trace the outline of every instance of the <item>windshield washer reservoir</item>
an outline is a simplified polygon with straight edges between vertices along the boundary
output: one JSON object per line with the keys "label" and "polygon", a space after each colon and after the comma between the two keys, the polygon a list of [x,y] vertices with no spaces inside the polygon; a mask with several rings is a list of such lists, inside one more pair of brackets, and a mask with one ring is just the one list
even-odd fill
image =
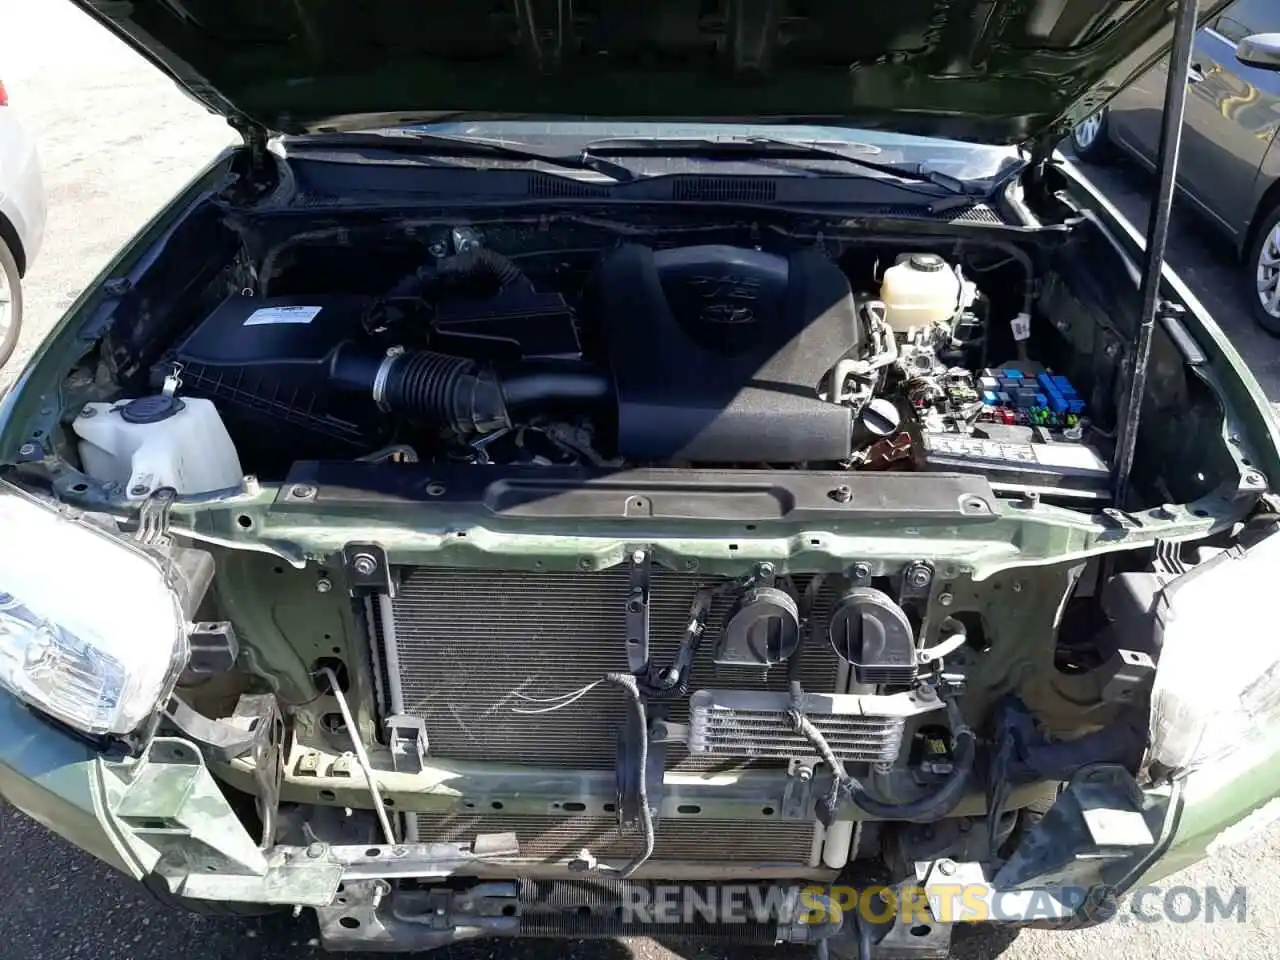
{"label": "windshield washer reservoir", "polygon": [[80,439],[79,450],[84,472],[98,481],[120,484],[129,499],[143,499],[160,487],[172,487],[180,494],[197,494],[239,485],[242,475],[238,453],[213,403],[206,399],[169,397],[161,395],[114,402],[85,404],[71,426]]}

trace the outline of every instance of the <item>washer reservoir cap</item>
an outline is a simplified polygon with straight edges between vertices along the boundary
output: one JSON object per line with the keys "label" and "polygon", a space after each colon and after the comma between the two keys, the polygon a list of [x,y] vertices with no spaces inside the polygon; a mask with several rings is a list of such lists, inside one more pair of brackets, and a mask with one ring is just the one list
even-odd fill
{"label": "washer reservoir cap", "polygon": [[150,424],[165,420],[181,411],[186,406],[178,397],[162,395],[137,398],[129,401],[121,407],[116,408],[125,422],[132,424]]}

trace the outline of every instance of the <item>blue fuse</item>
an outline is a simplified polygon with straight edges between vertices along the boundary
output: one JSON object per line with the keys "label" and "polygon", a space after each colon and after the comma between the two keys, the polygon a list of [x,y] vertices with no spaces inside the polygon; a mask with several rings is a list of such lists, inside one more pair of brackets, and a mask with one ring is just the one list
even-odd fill
{"label": "blue fuse", "polygon": [[1005,368],[1001,374],[1004,378],[1016,380],[1020,380],[1025,379],[1024,374],[1019,370],[1015,368]]}
{"label": "blue fuse", "polygon": [[992,406],[997,405],[998,401],[996,393],[990,390],[985,390],[982,395],[982,401],[985,405]]}
{"label": "blue fuse", "polygon": [[1068,401],[1069,412],[1076,414],[1082,413],[1085,409],[1085,405],[1083,401],[1077,398],[1073,398]]}

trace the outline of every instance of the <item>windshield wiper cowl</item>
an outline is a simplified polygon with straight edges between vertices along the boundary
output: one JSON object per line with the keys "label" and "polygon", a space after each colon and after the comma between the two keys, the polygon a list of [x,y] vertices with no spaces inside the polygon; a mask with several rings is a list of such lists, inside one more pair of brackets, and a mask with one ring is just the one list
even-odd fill
{"label": "windshield wiper cowl", "polygon": [[628,183],[637,179],[636,174],[625,166],[585,152],[569,155],[551,154],[506,143],[408,130],[387,130],[344,133],[327,133],[285,137],[280,141],[287,151],[297,152],[317,149],[378,150],[426,156],[491,158],[512,160],[521,163],[539,163],[559,168],[594,172],[616,183]]}
{"label": "windshield wiper cowl", "polygon": [[583,156],[668,156],[734,160],[763,158],[780,159],[822,159],[856,166],[885,175],[887,182],[909,190],[905,185],[893,182],[904,180],[930,184],[950,194],[961,196],[973,195],[970,187],[962,180],[916,163],[898,165],[869,159],[855,154],[806,142],[759,136],[715,138],[615,138],[592,141],[583,147]]}

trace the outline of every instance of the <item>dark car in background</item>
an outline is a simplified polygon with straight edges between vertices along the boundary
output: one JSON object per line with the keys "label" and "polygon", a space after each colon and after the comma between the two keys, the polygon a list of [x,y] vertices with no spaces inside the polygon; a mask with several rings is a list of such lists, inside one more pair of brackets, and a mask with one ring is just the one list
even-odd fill
{"label": "dark car in background", "polygon": [[[1280,336],[1280,141],[1280,74],[1245,65],[1236,58],[1237,45],[1249,35],[1280,32],[1280,4],[1273,0],[1238,0],[1199,32],[1188,76],[1189,87],[1178,182],[1181,195],[1233,240],[1243,260],[1242,279],[1253,316],[1264,329]],[[1152,169],[1156,166],[1168,60],[1163,60],[1101,110],[1075,127],[1070,139],[1075,154],[1088,162],[1103,162],[1123,151]]]}

